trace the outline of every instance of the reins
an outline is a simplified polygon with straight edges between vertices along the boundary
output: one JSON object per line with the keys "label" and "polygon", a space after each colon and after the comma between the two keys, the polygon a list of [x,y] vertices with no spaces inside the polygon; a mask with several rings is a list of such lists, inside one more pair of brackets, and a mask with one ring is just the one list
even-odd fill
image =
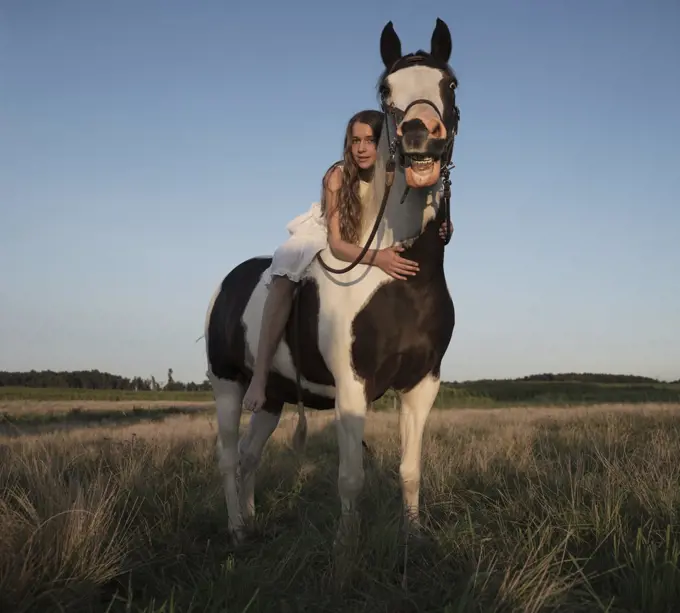
{"label": "reins", "polygon": [[[350,271],[360,263],[367,252],[379,228],[386,206],[391,189],[394,177],[394,161],[388,162],[388,169],[386,173],[385,189],[381,204],[371,232],[360,253],[354,261],[346,267],[337,269],[331,267],[325,263],[319,252],[316,257],[323,268],[332,273],[337,274],[342,274]],[[391,164],[391,170],[389,170],[390,162]]]}

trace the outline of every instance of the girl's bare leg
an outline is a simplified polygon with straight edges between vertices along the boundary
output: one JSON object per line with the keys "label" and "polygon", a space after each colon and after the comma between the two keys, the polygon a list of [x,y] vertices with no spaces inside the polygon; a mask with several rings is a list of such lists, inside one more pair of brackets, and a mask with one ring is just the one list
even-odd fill
{"label": "girl's bare leg", "polygon": [[285,276],[276,276],[272,279],[263,310],[257,354],[255,360],[252,379],[243,399],[242,405],[245,410],[258,411],[265,402],[265,390],[268,376],[274,354],[283,334],[291,309],[295,283]]}

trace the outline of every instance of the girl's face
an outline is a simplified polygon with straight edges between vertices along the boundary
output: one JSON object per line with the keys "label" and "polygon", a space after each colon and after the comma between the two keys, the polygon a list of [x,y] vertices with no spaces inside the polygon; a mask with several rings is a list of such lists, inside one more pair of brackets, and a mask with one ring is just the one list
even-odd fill
{"label": "girl's face", "polygon": [[352,125],[351,148],[352,156],[357,165],[362,169],[369,169],[376,163],[377,149],[372,129],[368,124],[362,123],[357,121]]}

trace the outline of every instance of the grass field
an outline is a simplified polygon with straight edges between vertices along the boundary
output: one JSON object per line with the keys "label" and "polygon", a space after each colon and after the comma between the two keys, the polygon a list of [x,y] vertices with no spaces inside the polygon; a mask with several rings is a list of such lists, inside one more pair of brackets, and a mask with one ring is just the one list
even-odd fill
{"label": "grass field", "polygon": [[43,388],[12,386],[0,386],[0,401],[8,402],[21,400],[31,402],[60,401],[91,401],[114,402],[127,401],[140,403],[145,402],[193,402],[210,401],[213,397],[211,391],[197,391],[193,392],[183,391],[146,391],[98,389],[64,388]]}
{"label": "grass field", "polygon": [[214,401],[162,401],[158,400],[138,401],[122,401],[118,402],[103,400],[47,400],[38,402],[27,400],[0,400],[0,435],[19,435],[27,431],[49,431],[56,428],[71,428],[75,426],[99,426],[110,424],[114,426],[129,423],[157,420],[164,420],[173,415],[208,413],[214,409]]}
{"label": "grass field", "polygon": [[[334,557],[332,545],[339,505],[336,491],[337,451],[331,415],[311,413],[309,442],[304,458],[297,458],[289,447],[295,419],[286,415],[265,452],[256,487],[258,538],[242,550],[233,550],[225,535],[226,509],[214,458],[215,423],[211,412],[169,416],[161,421],[114,421],[99,425],[72,421],[56,432],[28,430],[0,438],[0,611],[253,612],[292,611],[403,612],[418,611],[465,612],[622,611],[659,612],[680,610],[680,406],[641,404],[600,407],[434,410],[425,434],[422,494],[428,538],[409,545],[408,588],[402,589],[403,540],[399,530],[400,501],[397,415],[373,412],[367,421],[366,438],[374,453],[366,462],[366,484],[361,498],[362,534],[351,565]],[[40,404],[15,411],[23,415],[45,415],[49,408]],[[124,411],[101,403],[98,410]]]}

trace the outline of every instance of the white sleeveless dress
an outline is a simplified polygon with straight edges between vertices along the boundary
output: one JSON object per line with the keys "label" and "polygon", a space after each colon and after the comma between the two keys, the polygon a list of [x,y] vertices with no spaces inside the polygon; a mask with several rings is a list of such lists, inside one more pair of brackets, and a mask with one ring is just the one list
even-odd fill
{"label": "white sleeveless dress", "polygon": [[[316,255],[328,246],[328,237],[325,217],[322,211],[320,202],[314,202],[309,210],[296,217],[287,224],[286,228],[290,236],[274,253],[272,262],[268,270],[264,273],[266,288],[270,284],[273,276],[285,276],[295,283],[299,282]],[[370,184],[360,179],[360,198],[363,202]]]}

